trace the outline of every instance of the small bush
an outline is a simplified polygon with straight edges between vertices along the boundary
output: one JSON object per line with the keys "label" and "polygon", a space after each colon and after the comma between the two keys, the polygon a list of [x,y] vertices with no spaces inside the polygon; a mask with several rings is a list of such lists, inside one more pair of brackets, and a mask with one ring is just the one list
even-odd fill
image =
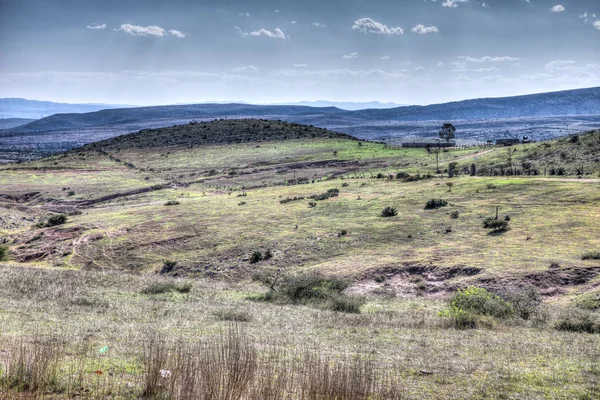
{"label": "small bush", "polygon": [[316,201],[319,201],[326,200],[333,197],[337,197],[339,194],[339,190],[334,188],[335,189],[330,189],[326,192],[318,195],[314,195],[309,198],[311,198]]}
{"label": "small bush", "polygon": [[448,202],[442,199],[432,199],[428,200],[425,206],[426,211],[427,210],[436,209],[447,206]]}
{"label": "small bush", "polygon": [[264,260],[268,260],[272,258],[273,256],[272,250],[271,249],[267,249],[264,254],[263,259]]}
{"label": "small bush", "polygon": [[167,202],[163,205],[166,206],[173,206],[181,204],[179,203],[181,202],[174,200],[172,200]]}
{"label": "small bush", "polygon": [[48,219],[45,225],[47,227],[51,227],[61,225],[66,223],[68,219],[67,215],[63,214],[57,214],[59,215],[54,215],[48,218]]}
{"label": "small bush", "polygon": [[317,206],[317,203],[313,201],[312,201],[308,203],[308,206],[311,208],[313,208]]}
{"label": "small bush", "polygon": [[177,265],[177,261],[168,260],[164,260],[163,262],[163,266],[160,271],[161,274],[164,274],[172,272]]}
{"label": "small bush", "polygon": [[173,282],[158,282],[150,285],[145,288],[140,292],[143,294],[152,295],[170,293],[174,292],[183,293],[189,293],[193,286],[191,282],[187,282],[180,284]]}
{"label": "small bush", "polygon": [[505,215],[504,220],[508,222],[509,221],[511,221],[511,219],[510,215]]}
{"label": "small bush", "polygon": [[492,217],[487,217],[483,222],[483,227],[487,229],[491,229],[494,232],[503,232],[508,230],[509,226],[508,221],[504,220],[498,220]]}
{"label": "small bush", "polygon": [[0,261],[6,261],[8,257],[9,251],[9,247],[6,245],[1,245],[0,248]]}
{"label": "small bush", "polygon": [[259,250],[254,250],[251,255],[250,258],[250,263],[254,264],[259,262],[264,259],[263,258],[262,252]]}
{"label": "small bush", "polygon": [[514,290],[510,290],[504,293],[503,296],[512,306],[515,316],[525,320],[531,319],[535,317],[539,318],[542,314],[540,307],[542,302],[541,297],[537,289],[533,286],[527,286]]}
{"label": "small bush", "polygon": [[397,209],[389,206],[387,207],[385,207],[381,213],[381,217],[393,217],[397,215],[398,215]]}
{"label": "small bush", "polygon": [[241,322],[248,322],[252,321],[252,316],[248,311],[242,310],[228,309],[230,310],[220,310],[213,313],[213,315],[222,321]]}
{"label": "small bush", "polygon": [[72,190],[68,192],[68,196],[74,196],[76,194],[75,191]]}
{"label": "small bush", "polygon": [[364,305],[366,301],[363,297],[351,296],[343,294],[338,294],[330,297],[330,309],[334,311],[357,314],[360,313],[360,308]]}
{"label": "small bush", "polygon": [[476,287],[469,287],[465,289],[460,289],[451,297],[450,302],[451,309],[455,308],[471,313],[499,318],[508,318],[514,314],[514,310],[512,304],[504,300],[497,295],[486,290],[487,289]]}
{"label": "small bush", "polygon": [[554,325],[554,328],[558,330],[565,331],[583,333],[600,333],[600,322],[594,314],[588,311],[573,309],[564,312],[557,320]]}
{"label": "small bush", "polygon": [[456,307],[451,307],[451,308],[439,311],[438,315],[444,318],[447,318],[451,326],[457,329],[474,329],[478,327],[478,316],[473,313],[466,311]]}
{"label": "small bush", "polygon": [[600,251],[591,251],[583,254],[582,259],[583,260],[600,260]]}
{"label": "small bush", "polygon": [[457,211],[455,211],[451,213],[450,216],[453,219],[458,219],[459,217],[459,212]]}
{"label": "small bush", "polygon": [[591,311],[600,310],[600,291],[595,292],[585,293],[580,295],[573,300],[573,304],[577,307],[583,309]]}

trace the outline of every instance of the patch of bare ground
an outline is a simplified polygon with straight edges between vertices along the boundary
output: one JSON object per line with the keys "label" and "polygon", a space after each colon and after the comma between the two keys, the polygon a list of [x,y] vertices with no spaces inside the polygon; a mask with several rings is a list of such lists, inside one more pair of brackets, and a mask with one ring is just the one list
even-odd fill
{"label": "patch of bare ground", "polygon": [[498,292],[530,286],[538,288],[541,295],[548,297],[564,294],[570,287],[585,285],[600,276],[600,266],[582,267],[550,267],[548,270],[523,274],[513,274],[502,276],[490,276],[483,274],[484,270],[479,268],[462,266],[454,267],[419,266],[407,266],[403,267],[387,267],[368,272],[359,277],[358,282],[349,291],[356,294],[372,294],[385,293],[409,297],[417,295],[428,297],[444,297],[460,288],[475,286]]}

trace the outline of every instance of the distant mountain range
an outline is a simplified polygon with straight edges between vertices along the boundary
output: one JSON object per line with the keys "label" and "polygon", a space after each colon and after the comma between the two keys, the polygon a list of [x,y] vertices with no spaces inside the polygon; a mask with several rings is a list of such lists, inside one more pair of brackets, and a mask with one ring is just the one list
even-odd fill
{"label": "distant mountain range", "polygon": [[512,97],[478,99],[424,106],[407,106],[383,109],[374,108],[351,111],[333,107],[311,107],[304,105],[199,104],[109,109],[86,113],[55,114],[14,128],[0,130],[0,153],[4,148],[14,152],[35,150],[41,153],[63,150],[143,129],[158,128],[187,124],[192,121],[206,121],[216,119],[240,119],[247,118],[280,120],[325,128],[364,139],[397,142],[406,138],[435,137],[443,122],[452,122],[457,126],[459,139],[474,141],[527,135],[534,140],[548,139],[570,133],[600,128],[600,87]]}
{"label": "distant mountain range", "polygon": [[302,101],[298,102],[281,103],[269,104],[272,105],[296,105],[314,107],[335,107],[343,110],[347,110],[351,111],[367,109],[386,109],[407,106],[404,104],[400,104],[388,102],[386,103],[382,103],[377,101],[367,102],[343,102],[321,101]]}
{"label": "distant mountain range", "polygon": [[30,100],[19,98],[0,98],[0,112],[6,119],[11,118],[38,119],[60,113],[87,113],[107,109],[111,109],[127,107],[132,107],[127,105],[95,104],[80,104],[60,103],[45,101]]}

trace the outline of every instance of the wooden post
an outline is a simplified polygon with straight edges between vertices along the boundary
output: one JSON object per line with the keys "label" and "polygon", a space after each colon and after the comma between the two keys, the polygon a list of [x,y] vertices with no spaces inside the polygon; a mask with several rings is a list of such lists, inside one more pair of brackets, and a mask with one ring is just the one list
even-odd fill
{"label": "wooden post", "polygon": [[499,216],[499,206],[496,206],[496,215],[495,219],[498,220]]}

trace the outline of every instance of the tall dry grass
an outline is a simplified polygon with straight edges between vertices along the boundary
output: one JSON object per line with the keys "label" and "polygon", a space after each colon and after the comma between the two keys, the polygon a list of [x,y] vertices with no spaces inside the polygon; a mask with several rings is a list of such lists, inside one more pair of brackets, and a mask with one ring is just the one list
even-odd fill
{"label": "tall dry grass", "polygon": [[379,368],[373,358],[359,355],[332,356],[323,349],[305,348],[292,350],[280,347],[272,340],[259,342],[247,335],[235,325],[231,325],[227,332],[219,336],[195,342],[174,339],[161,334],[149,334],[142,345],[137,372],[113,374],[106,371],[94,371],[94,354],[84,349],[75,350],[65,348],[57,338],[14,343],[2,359],[2,373],[0,377],[0,397],[7,400],[52,398],[57,399],[77,397],[90,398],[104,398],[108,397],[183,400],[212,399],[216,400],[279,399],[317,400],[324,399],[400,399],[404,393],[396,370]]}

